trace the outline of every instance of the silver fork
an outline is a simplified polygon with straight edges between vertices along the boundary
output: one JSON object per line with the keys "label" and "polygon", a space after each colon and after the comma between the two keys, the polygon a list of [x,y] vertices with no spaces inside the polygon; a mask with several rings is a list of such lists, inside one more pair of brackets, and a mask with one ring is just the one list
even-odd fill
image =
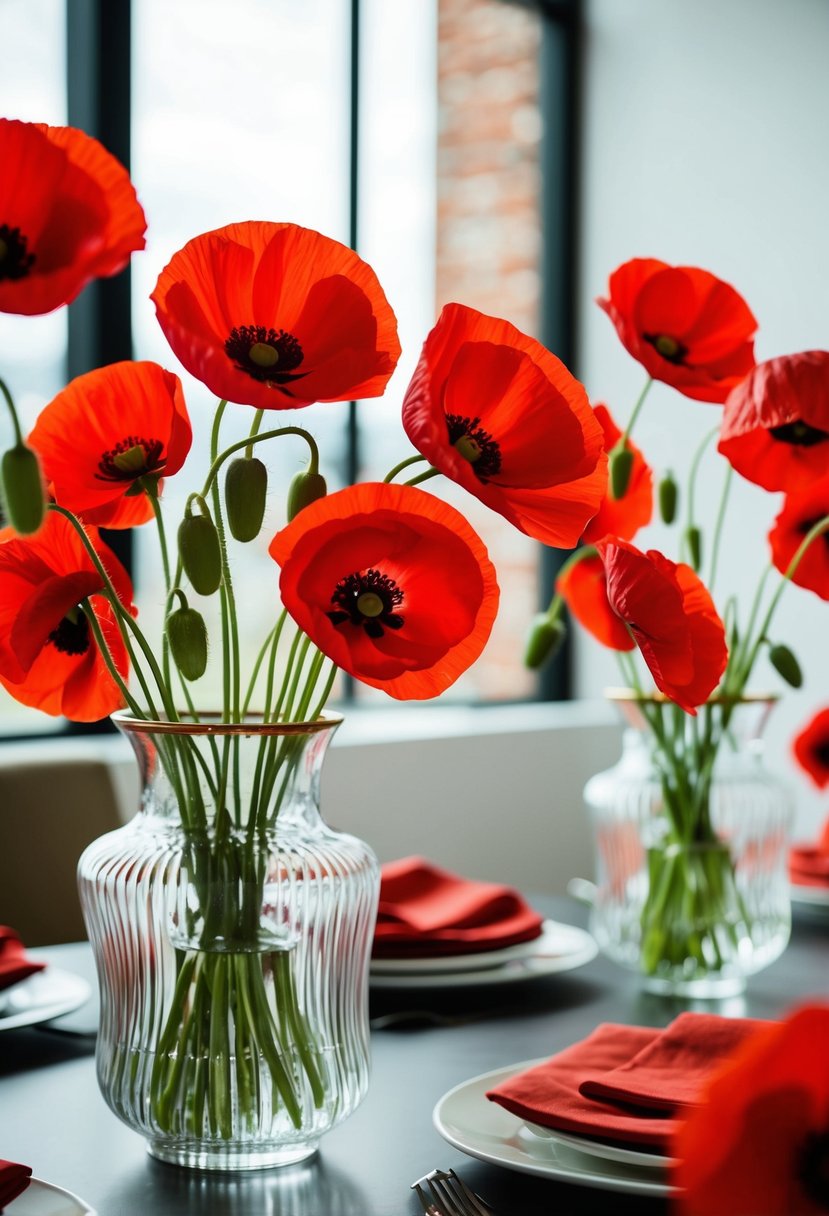
{"label": "silver fork", "polygon": [[[478,1195],[473,1192],[453,1170],[447,1172],[436,1169],[412,1184],[410,1188],[415,1190],[421,1203],[425,1216],[495,1216],[494,1211]],[[429,1194],[424,1192],[424,1186],[428,1187]]]}

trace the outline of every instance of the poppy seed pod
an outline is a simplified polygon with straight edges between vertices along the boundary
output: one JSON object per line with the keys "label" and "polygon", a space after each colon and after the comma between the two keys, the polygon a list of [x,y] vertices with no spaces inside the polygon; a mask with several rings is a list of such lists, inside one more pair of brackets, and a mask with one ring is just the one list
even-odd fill
{"label": "poppy seed pod", "polygon": [[525,666],[532,670],[537,670],[545,663],[553,658],[560,648],[566,638],[566,625],[558,618],[551,618],[548,613],[539,613],[534,618],[531,624],[525,649],[524,660]]}
{"label": "poppy seed pod", "polygon": [[220,543],[216,528],[209,515],[185,515],[178,529],[178,547],[183,568],[193,588],[198,594],[209,596],[216,592],[221,584],[222,568]]}
{"label": "poppy seed pod", "polygon": [[287,517],[289,522],[295,518],[303,509],[319,499],[324,498],[327,493],[327,485],[325,479],[321,474],[304,470],[297,473],[292,480],[288,490],[287,505]]}
{"label": "poppy seed pod", "polygon": [[614,500],[619,500],[623,498],[627,490],[632,472],[634,457],[632,450],[619,442],[610,454],[610,461],[609,466],[611,495]]}
{"label": "poppy seed pod", "polygon": [[195,609],[186,606],[179,608],[167,617],[166,630],[172,656],[183,676],[189,680],[197,680],[203,675],[207,664],[207,629],[202,615]]}
{"label": "poppy seed pod", "polygon": [[799,662],[790,648],[782,644],[769,646],[769,659],[772,665],[785,682],[795,689],[800,688],[803,683],[803,675]]}
{"label": "poppy seed pod", "polygon": [[34,451],[19,441],[15,446],[4,453],[0,467],[0,483],[4,512],[10,524],[18,534],[27,535],[37,532],[43,523],[45,506],[42,478],[38,459]]}
{"label": "poppy seed pod", "polygon": [[242,457],[233,460],[229,465],[225,481],[225,499],[228,527],[233,537],[240,542],[249,542],[257,537],[261,529],[265,511],[268,479],[266,466],[258,459],[253,457]]}
{"label": "poppy seed pod", "polygon": [[659,486],[658,494],[661,520],[666,524],[670,525],[675,521],[678,501],[678,487],[673,475],[669,472],[662,479]]}

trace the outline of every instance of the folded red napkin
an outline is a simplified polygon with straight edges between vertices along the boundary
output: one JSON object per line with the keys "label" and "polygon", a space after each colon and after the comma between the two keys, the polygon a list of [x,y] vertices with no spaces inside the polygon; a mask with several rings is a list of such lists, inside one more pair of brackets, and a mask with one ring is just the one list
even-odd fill
{"label": "folded red napkin", "polygon": [[0,926],[0,991],[24,979],[45,967],[45,963],[37,962],[27,957],[24,946],[16,932],[8,926]]}
{"label": "folded red napkin", "polygon": [[829,887],[829,818],[827,818],[817,841],[793,845],[789,853],[789,876],[791,881],[798,885],[818,886]]}
{"label": "folded red napkin", "polygon": [[672,1112],[698,1104],[700,1090],[711,1070],[749,1035],[765,1023],[757,1020],[726,1018],[716,1015],[687,1012],[678,1016],[670,1026],[650,1040],[633,1057],[610,1071],[592,1070],[581,1082],[578,1090],[585,1097],[648,1110]]}
{"label": "folded red napkin", "polygon": [[660,1033],[657,1029],[603,1023],[584,1040],[561,1052],[549,1060],[509,1079],[487,1093],[487,1097],[521,1118],[555,1130],[638,1146],[658,1152],[667,1152],[676,1121],[664,1114],[636,1111],[585,1097],[578,1090],[586,1074],[612,1070],[629,1060],[654,1040]]}
{"label": "folded red napkin", "polygon": [[0,1159],[0,1211],[20,1195],[28,1186],[32,1171],[30,1167]]}
{"label": "folded red napkin", "polygon": [[409,857],[382,866],[380,900],[373,952],[375,957],[425,957],[493,950],[537,938],[542,931],[543,919],[529,907],[517,892],[507,887],[491,883],[472,881],[443,870],[419,857]]}

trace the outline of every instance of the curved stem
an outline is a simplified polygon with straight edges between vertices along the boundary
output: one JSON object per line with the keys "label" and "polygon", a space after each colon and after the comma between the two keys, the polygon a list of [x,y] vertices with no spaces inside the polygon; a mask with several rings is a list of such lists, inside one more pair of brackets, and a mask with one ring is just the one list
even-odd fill
{"label": "curved stem", "polygon": [[720,543],[729,494],[733,478],[733,467],[728,464],[721,498],[716,521],[712,545],[711,565],[708,586],[708,590],[712,591],[715,581]]}
{"label": "curved stem", "polygon": [[624,448],[627,442],[647,396],[653,383],[653,379],[649,376],[634,406],[629,420],[626,427],[617,444],[618,448]]}
{"label": "curved stem", "polygon": [[[318,472],[319,456],[318,445],[310,433],[300,427],[289,426],[251,435],[232,444],[219,455],[216,445],[215,453],[211,443],[211,466],[201,492],[201,497],[205,498],[213,485],[221,467],[230,456],[243,449],[251,449],[256,444],[288,434],[298,435],[305,439],[309,447],[310,454],[308,470],[313,473]],[[216,431],[213,438],[217,437]]]}
{"label": "curved stem", "polygon": [[694,498],[696,482],[701,461],[706,449],[711,441],[719,432],[719,427],[714,427],[706,434],[694,453],[689,471],[687,494],[687,528],[694,526]]}
{"label": "curved stem", "polygon": [[4,380],[0,377],[0,391],[5,399],[10,415],[15,434],[15,439],[17,444],[23,444],[23,436],[18,416],[12,395]]}
{"label": "curved stem", "polygon": [[384,483],[391,483],[397,474],[413,464],[427,460],[427,458],[418,453],[400,462],[391,469],[384,478]]}
{"label": "curved stem", "polygon": [[441,471],[435,468],[432,468],[407,481],[403,484],[411,486],[415,486],[436,476],[440,475]]}

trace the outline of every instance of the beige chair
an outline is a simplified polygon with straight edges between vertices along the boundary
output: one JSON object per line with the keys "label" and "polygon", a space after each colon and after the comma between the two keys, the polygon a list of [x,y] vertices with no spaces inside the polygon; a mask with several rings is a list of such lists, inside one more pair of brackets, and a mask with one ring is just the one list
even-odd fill
{"label": "beige chair", "polygon": [[83,759],[0,766],[0,923],[14,926],[26,944],[32,946],[81,940],[86,937],[78,898],[75,873],[78,859],[87,844],[100,835],[121,825],[112,778],[105,762]]}

